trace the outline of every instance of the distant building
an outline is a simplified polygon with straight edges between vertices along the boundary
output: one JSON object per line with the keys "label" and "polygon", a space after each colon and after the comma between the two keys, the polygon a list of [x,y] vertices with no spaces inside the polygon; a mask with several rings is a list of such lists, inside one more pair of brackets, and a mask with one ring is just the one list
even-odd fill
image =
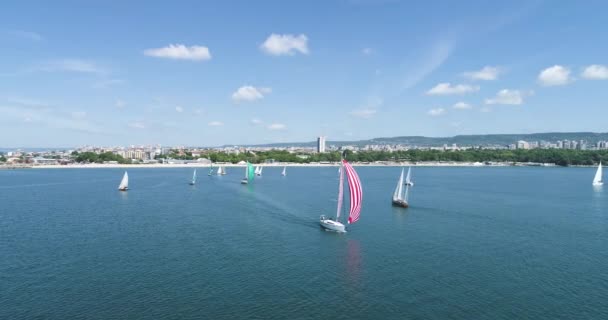
{"label": "distant building", "polygon": [[530,146],[528,142],[521,140],[517,142],[517,149],[530,149]]}
{"label": "distant building", "polygon": [[319,136],[317,140],[317,152],[320,153],[324,153],[326,150],[326,137],[322,136]]}

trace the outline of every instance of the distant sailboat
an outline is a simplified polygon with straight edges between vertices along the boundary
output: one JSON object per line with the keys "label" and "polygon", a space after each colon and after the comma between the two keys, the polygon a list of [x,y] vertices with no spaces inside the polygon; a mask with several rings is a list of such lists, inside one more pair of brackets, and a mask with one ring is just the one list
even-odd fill
{"label": "distant sailboat", "polygon": [[346,172],[346,176],[348,181],[350,197],[350,210],[348,220],[348,224],[352,224],[359,220],[362,202],[362,188],[360,180],[355,170],[346,160],[342,160],[342,164],[340,172],[338,199],[337,211],[335,220],[327,218],[323,215],[320,218],[320,225],[325,229],[338,232],[346,232],[346,228],[340,221],[340,214],[342,210],[343,198],[344,194],[343,190],[344,178],[344,172]]}
{"label": "distant sailboat", "polygon": [[122,179],[120,184],[118,188],[119,191],[127,191],[128,189],[128,175],[126,171],[125,172]]}
{"label": "distant sailboat", "polygon": [[213,164],[211,164],[210,167],[208,174],[208,176],[211,176],[213,173]]}
{"label": "distant sailboat", "polygon": [[408,169],[407,177],[404,182],[404,169],[402,169],[401,175],[393,195],[392,200],[392,205],[406,208],[409,207],[409,189],[413,184],[410,179],[411,169]]}
{"label": "distant sailboat", "polygon": [[413,181],[411,179],[411,167],[408,167],[408,170],[407,175],[405,180],[405,184],[408,186],[413,187],[414,185]]}
{"label": "distant sailboat", "polygon": [[221,174],[224,175],[228,174],[227,173],[226,168],[222,166],[222,170]]}
{"label": "distant sailboat", "polygon": [[285,165],[281,174],[282,176],[286,176],[286,167]]}
{"label": "distant sailboat", "polygon": [[195,185],[196,181],[196,168],[193,173],[193,175],[192,179],[189,184],[191,185]]}
{"label": "distant sailboat", "polygon": [[258,176],[261,176],[262,174],[263,167],[261,166],[259,166],[258,169],[259,169],[257,173]]}
{"label": "distant sailboat", "polygon": [[254,178],[255,174],[255,170],[253,166],[248,161],[245,170],[245,175],[244,179],[241,180],[241,184],[247,184]]}
{"label": "distant sailboat", "polygon": [[598,167],[592,184],[595,186],[602,186],[603,184],[603,173],[602,166],[601,162],[600,162]]}

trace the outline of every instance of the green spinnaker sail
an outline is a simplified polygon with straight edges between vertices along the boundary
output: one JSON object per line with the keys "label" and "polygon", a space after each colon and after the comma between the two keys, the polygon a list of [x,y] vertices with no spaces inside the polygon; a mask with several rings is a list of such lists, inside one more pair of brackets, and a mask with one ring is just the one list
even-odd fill
{"label": "green spinnaker sail", "polygon": [[250,181],[252,181],[255,175],[255,171],[254,167],[251,163],[247,162],[248,171],[247,178]]}

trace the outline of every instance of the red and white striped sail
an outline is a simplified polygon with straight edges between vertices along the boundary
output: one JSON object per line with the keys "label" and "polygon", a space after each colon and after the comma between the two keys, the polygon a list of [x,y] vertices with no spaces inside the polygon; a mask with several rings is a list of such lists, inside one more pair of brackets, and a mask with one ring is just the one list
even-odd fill
{"label": "red and white striped sail", "polygon": [[347,176],[349,185],[350,197],[350,211],[348,221],[349,224],[355,223],[359,218],[361,209],[362,201],[362,188],[360,180],[355,170],[346,160],[342,160],[343,162],[343,168],[345,169]]}

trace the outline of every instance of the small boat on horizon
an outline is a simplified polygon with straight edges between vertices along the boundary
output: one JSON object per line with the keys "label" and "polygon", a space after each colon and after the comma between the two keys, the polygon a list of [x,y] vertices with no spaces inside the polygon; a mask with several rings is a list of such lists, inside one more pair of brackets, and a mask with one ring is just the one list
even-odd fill
{"label": "small boat on horizon", "polygon": [[282,176],[286,176],[286,167],[285,165],[281,174]]}
{"label": "small boat on horizon", "polygon": [[409,188],[414,185],[411,179],[411,166],[408,170],[407,177],[404,182],[404,168],[403,168],[397,185],[392,198],[392,202],[393,206],[396,206],[405,208],[409,208]]}
{"label": "small boat on horizon", "polygon": [[211,162],[210,168],[208,174],[208,176],[211,176],[213,173],[213,165]]}
{"label": "small boat on horizon", "polygon": [[259,166],[255,167],[255,175],[260,176],[262,175],[262,171],[263,167],[262,166]]}
{"label": "small boat on horizon", "polygon": [[601,161],[600,161],[595,175],[592,183],[594,187],[595,186],[602,186],[603,184],[603,171]]}
{"label": "small boat on horizon", "polygon": [[127,191],[128,189],[128,174],[125,170],[125,172],[118,188],[119,191]]}
{"label": "small boat on horizon", "polygon": [[196,183],[196,170],[195,168],[193,174],[192,179],[189,183],[189,185],[195,185]]}
{"label": "small boat on horizon", "polygon": [[335,219],[327,218],[323,215],[320,216],[320,224],[324,229],[342,233],[346,232],[346,226],[340,222],[340,216],[342,208],[344,193],[343,188],[345,171],[348,182],[350,197],[350,208],[348,220],[348,224],[352,224],[358,221],[360,214],[363,194],[360,180],[355,170],[346,160],[342,160],[342,164],[340,172],[338,197],[338,201],[336,217]]}

